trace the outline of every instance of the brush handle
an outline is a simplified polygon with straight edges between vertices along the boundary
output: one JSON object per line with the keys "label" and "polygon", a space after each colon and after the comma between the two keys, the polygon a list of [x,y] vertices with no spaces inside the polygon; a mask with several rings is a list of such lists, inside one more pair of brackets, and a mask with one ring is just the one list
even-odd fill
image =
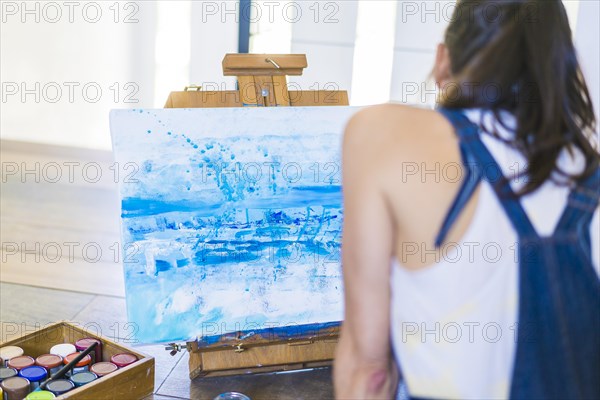
{"label": "brush handle", "polygon": [[62,368],[49,378],[39,385],[39,388],[36,389],[36,391],[45,389],[47,384],[54,380],[62,378],[65,374],[87,355],[94,350],[98,343],[94,342],[76,357]]}

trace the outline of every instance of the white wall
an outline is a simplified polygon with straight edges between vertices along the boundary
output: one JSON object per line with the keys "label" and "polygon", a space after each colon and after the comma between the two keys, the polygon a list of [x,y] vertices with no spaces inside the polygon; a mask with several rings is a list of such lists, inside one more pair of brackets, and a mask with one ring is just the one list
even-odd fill
{"label": "white wall", "polygon": [[435,101],[435,85],[428,81],[435,58],[435,52],[437,44],[443,41],[443,34],[451,18],[454,7],[454,1],[439,1],[419,2],[404,0],[400,0],[397,7],[393,75],[390,98],[392,101],[427,106],[433,105]]}
{"label": "white wall", "polygon": [[205,89],[216,90],[235,90],[235,77],[224,77],[222,71],[222,59],[226,53],[237,53],[238,47],[238,15],[239,1],[234,1],[192,1],[191,46],[190,83],[202,85]]}
{"label": "white wall", "polygon": [[397,8],[398,2],[385,0],[374,0],[367,2],[359,2],[353,65],[353,74],[350,101],[354,105],[365,105],[386,102],[390,99],[390,90],[393,74],[393,67]]}
{"label": "white wall", "polygon": [[[80,147],[111,149],[108,114],[112,108],[147,108],[163,106],[171,90],[179,90],[191,83],[223,89],[234,89],[234,77],[223,77],[221,61],[225,53],[238,51],[238,0],[218,1],[136,1],[104,2],[77,2],[73,9],[61,2],[38,2],[2,1],[0,74],[2,86],[0,138]],[[78,85],[70,99],[68,85]],[[82,94],[83,85],[88,85],[87,97]],[[22,89],[35,91],[22,97]],[[96,86],[103,90],[96,100]],[[62,90],[62,96],[57,98],[56,87]],[[101,11],[96,18],[96,9]]]}
{"label": "white wall", "polygon": [[[579,7],[577,21],[577,25],[574,30],[575,34],[575,43],[578,51],[578,55],[585,78],[593,100],[596,117],[600,120],[600,2],[596,1],[581,1]],[[600,126],[596,131],[600,131]]]}
{"label": "white wall", "polygon": [[342,90],[351,90],[358,2],[354,1],[305,1],[307,2],[292,2],[299,7],[300,11],[296,14],[290,7],[288,17],[292,24],[292,53],[307,53],[308,65],[302,76],[289,77],[288,82],[303,90],[318,90],[338,88]]}
{"label": "white wall", "polygon": [[[427,106],[432,106],[435,100],[435,89],[433,84],[428,78],[434,63],[436,45],[443,40],[444,30],[450,21],[455,1],[446,0],[421,2],[409,0],[398,0],[394,63],[390,97],[391,101]],[[595,102],[596,115],[600,115],[598,105],[600,101],[600,71],[599,61],[600,48],[599,39],[600,13],[600,1],[563,0],[569,17],[581,63]]]}
{"label": "white wall", "polygon": [[[119,15],[115,14],[114,2],[79,2],[69,22],[69,9],[61,2],[38,2],[2,1],[0,80],[2,84],[0,138],[83,147],[110,149],[108,111],[112,108],[137,108],[162,107],[170,90],[180,89],[189,83],[203,84],[206,89],[234,89],[234,77],[223,77],[221,61],[225,53],[237,52],[239,1],[122,1],[118,3]],[[391,101],[431,106],[435,98],[434,85],[426,83],[434,61],[436,46],[442,39],[453,8],[454,0],[418,1],[290,1],[272,2],[257,0],[253,16],[254,51],[307,53],[308,65],[303,76],[288,78],[292,87],[306,90],[339,88],[349,90],[352,105]],[[583,69],[594,99],[596,112],[600,116],[599,2],[567,0],[566,5]],[[97,23],[93,6],[83,12],[83,6],[91,3],[100,5],[102,14]],[[52,3],[61,6],[62,17],[55,22],[57,11],[46,5]],[[101,87],[102,95],[93,103],[94,87]],[[68,82],[77,85],[70,100]],[[89,91],[87,99],[81,91],[86,83]],[[57,85],[62,91],[62,96],[55,101]],[[33,89],[35,93],[23,95],[22,89]],[[270,17],[277,27],[270,30]],[[125,24],[127,15],[132,21]],[[33,13],[25,13],[24,6]]]}
{"label": "white wall", "polygon": [[[154,4],[150,2],[120,3],[115,8],[113,2],[79,2],[79,6],[70,9],[60,2],[5,2],[1,4],[2,9],[0,78],[2,86],[0,138],[96,148],[111,148],[108,127],[108,110],[117,107],[146,107],[150,105],[153,93]],[[24,90],[30,90],[31,94],[25,94]],[[56,3],[58,7],[47,7]]]}

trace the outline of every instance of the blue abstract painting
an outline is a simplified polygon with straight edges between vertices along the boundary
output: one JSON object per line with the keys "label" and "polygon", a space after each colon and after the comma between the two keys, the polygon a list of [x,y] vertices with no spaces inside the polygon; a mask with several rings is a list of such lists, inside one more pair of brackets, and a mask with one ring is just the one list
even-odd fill
{"label": "blue abstract painting", "polygon": [[278,108],[231,108],[136,110],[113,110],[110,116],[114,155],[122,207],[122,242],[128,317],[137,329],[136,338],[145,343],[179,340],[274,327],[291,327],[343,320],[343,306],[340,255],[342,220],[342,206],[340,148],[343,128],[357,107],[282,107]]}

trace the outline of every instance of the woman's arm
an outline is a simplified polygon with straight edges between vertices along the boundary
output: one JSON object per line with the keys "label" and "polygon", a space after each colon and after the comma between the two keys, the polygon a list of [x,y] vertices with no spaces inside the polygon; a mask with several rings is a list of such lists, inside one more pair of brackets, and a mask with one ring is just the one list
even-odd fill
{"label": "woman's arm", "polygon": [[390,338],[390,262],[393,249],[393,219],[388,209],[380,181],[382,173],[376,173],[381,157],[377,150],[382,148],[384,136],[375,130],[376,110],[368,109],[354,116],[346,128],[343,145],[343,172],[344,218],[342,253],[345,299],[345,317],[337,350],[334,368],[334,387],[336,399],[389,399],[394,397],[398,381],[398,373],[391,353]]}

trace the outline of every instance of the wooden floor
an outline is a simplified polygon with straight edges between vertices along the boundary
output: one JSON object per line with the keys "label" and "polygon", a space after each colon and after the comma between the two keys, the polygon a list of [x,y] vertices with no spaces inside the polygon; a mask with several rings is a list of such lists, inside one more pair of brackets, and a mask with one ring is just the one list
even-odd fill
{"label": "wooden floor", "polygon": [[0,201],[0,236],[2,240],[2,268],[0,272],[2,281],[107,295],[124,296],[124,282],[118,251],[120,223],[119,217],[120,211],[116,183],[111,169],[112,157],[110,152],[74,149],[52,146],[33,145],[27,146],[22,143],[2,141],[0,151],[2,174]]}
{"label": "wooden floor", "polygon": [[127,338],[131,332],[126,325],[125,299],[121,297],[114,297],[42,288],[1,282],[0,287],[0,341],[8,340],[55,321],[68,320],[78,325],[94,330],[110,339],[136,348],[156,358],[155,394],[147,399],[212,399],[220,393],[228,391],[237,391],[247,394],[253,399],[323,399],[332,398],[331,373],[329,368],[285,373],[237,376],[233,377],[200,378],[190,381],[188,377],[188,354],[183,352],[172,356],[159,345],[138,345],[129,343]]}
{"label": "wooden floor", "polygon": [[[2,141],[0,145],[0,159],[2,163],[2,180],[0,194],[0,235],[2,243],[0,269],[0,341],[8,340],[56,321],[67,320],[96,331],[101,335],[129,346],[134,346],[156,358],[155,394],[147,399],[212,399],[221,392],[239,391],[255,399],[332,399],[331,372],[329,368],[293,372],[213,378],[200,378],[190,381],[188,377],[188,354],[182,353],[172,356],[159,345],[143,345],[127,342],[132,332],[127,324],[123,277],[119,258],[115,257],[114,246],[119,240],[119,206],[109,152],[70,149]],[[53,162],[62,168],[63,179],[54,184]],[[103,175],[97,182],[92,182],[94,165],[99,165]],[[89,165],[86,177],[82,179],[82,167]],[[72,168],[73,183],[69,181],[68,168]],[[81,251],[86,244],[92,249],[86,254]],[[101,248],[101,256],[91,251]],[[25,169],[35,172],[23,175]]]}

